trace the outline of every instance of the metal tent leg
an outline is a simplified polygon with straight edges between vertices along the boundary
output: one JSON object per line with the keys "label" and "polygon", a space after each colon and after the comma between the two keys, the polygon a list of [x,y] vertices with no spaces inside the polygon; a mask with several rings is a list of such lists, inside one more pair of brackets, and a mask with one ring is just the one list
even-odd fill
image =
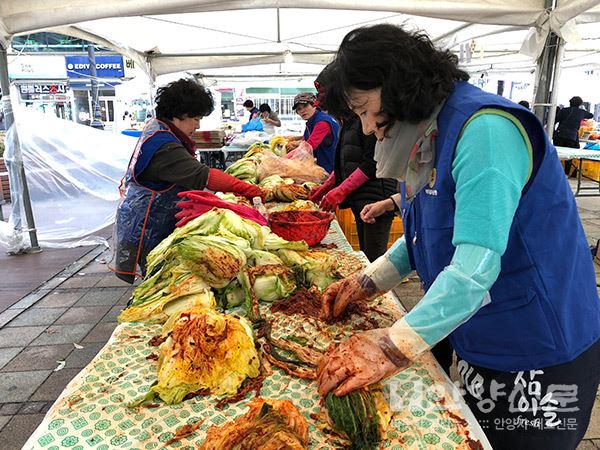
{"label": "metal tent leg", "polygon": [[[16,174],[19,179],[18,181],[22,188],[22,198],[27,224],[26,230],[29,234],[31,247],[23,250],[22,253],[29,253],[41,251],[38,242],[30,196],[26,179],[26,176],[23,164],[21,164],[19,169]],[[6,129],[8,130],[14,123],[13,111],[10,96],[10,88],[6,47],[5,49],[0,42],[0,87],[2,91],[2,97],[4,108]],[[14,153],[20,159],[21,152],[18,137],[15,131],[15,139],[13,140],[15,144]]]}

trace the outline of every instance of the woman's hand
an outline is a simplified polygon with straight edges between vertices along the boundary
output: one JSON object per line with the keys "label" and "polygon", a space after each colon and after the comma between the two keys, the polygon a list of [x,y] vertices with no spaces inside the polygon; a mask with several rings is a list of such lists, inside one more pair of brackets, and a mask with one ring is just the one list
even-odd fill
{"label": "woman's hand", "polygon": [[[296,148],[290,152],[289,149],[287,154],[282,157],[285,159],[290,159],[295,157],[303,152],[307,154],[307,155],[311,155],[313,154],[313,150],[312,146],[305,141],[298,141],[297,145],[295,146]],[[286,148],[287,150],[287,145]]]}
{"label": "woman's hand", "polygon": [[364,302],[381,295],[383,292],[378,291],[375,285],[369,277],[362,272],[358,272],[330,285],[323,294],[321,302],[321,318],[325,320],[331,320],[340,316],[350,303]]}
{"label": "woman's hand", "polygon": [[394,202],[389,198],[377,202],[365,205],[360,214],[360,218],[364,221],[363,222],[371,224],[375,222],[376,218],[382,215],[387,212],[394,210]]}
{"label": "woman's hand", "polygon": [[332,172],[322,185],[314,187],[309,193],[309,200],[317,204],[321,201],[324,196],[335,187],[335,174]]}
{"label": "woman's hand", "polygon": [[334,212],[338,206],[344,201],[347,195],[342,188],[338,187],[331,190],[323,196],[322,200],[319,202],[319,206],[322,210]]}
{"label": "woman's hand", "polygon": [[323,397],[333,390],[335,395],[342,396],[354,390],[370,385],[390,376],[406,366],[411,362],[390,342],[388,328],[383,328],[357,333],[334,348],[330,347],[321,360],[317,371],[319,392]]}
{"label": "woman's hand", "polygon": [[251,201],[254,197],[260,197],[263,203],[265,202],[265,195],[261,188],[253,184],[244,182],[240,180],[242,182],[235,186],[235,190],[232,191],[245,197]]}
{"label": "woman's hand", "polygon": [[297,148],[301,141],[302,140],[289,140],[285,147],[285,148],[288,153],[292,151]]}
{"label": "woman's hand", "polygon": [[331,188],[330,186],[322,185],[321,186],[317,186],[311,189],[309,193],[308,199],[313,202],[317,204],[320,202],[323,197]]}

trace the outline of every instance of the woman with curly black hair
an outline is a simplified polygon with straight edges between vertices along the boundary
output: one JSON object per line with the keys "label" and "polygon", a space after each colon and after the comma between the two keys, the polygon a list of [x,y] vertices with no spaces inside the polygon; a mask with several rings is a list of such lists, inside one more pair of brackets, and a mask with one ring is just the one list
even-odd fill
{"label": "woman with curly black hair", "polygon": [[123,200],[118,206],[113,240],[114,254],[110,267],[118,277],[130,283],[138,276],[144,275],[146,257],[151,250],[175,229],[178,195],[180,191],[208,188],[214,191],[231,191],[250,198],[263,195],[258,187],[239,180],[219,170],[207,167],[195,158],[196,146],[190,135],[199,127],[200,119],[210,114],[214,108],[212,95],[204,86],[192,79],[180,79],[158,89],[156,97],[156,118],[147,123],[135,147],[121,189]]}
{"label": "woman with curly black hair", "polygon": [[367,301],[398,285],[411,272],[416,269],[425,289],[424,297],[408,314],[390,327],[356,334],[328,354],[319,368],[319,391],[324,395],[333,390],[339,396],[387,377],[406,367],[421,354],[448,336],[458,358],[458,372],[466,390],[466,398],[495,449],[575,449],[586,432],[600,377],[600,307],[593,265],[576,204],[556,154],[537,118],[528,110],[504,98],[483,91],[467,83],[467,74],[458,68],[455,54],[436,49],[425,34],[390,25],[377,25],[351,31],[341,43],[337,56],[339,86],[348,106],[360,117],[364,134],[374,134],[378,140],[374,153],[378,175],[401,180],[400,200],[405,234],[388,252],[360,272],[331,285],[323,294],[322,315],[327,318],[338,317],[349,303]]}
{"label": "woman with curly black hair", "polygon": [[320,208],[326,211],[333,211],[337,208],[350,208],[355,218],[360,249],[371,262],[386,252],[392,222],[394,217],[393,213],[383,214],[371,223],[364,222],[360,217],[360,213],[365,205],[388,198],[397,191],[397,181],[393,179],[381,179],[376,177],[376,164],[373,158],[376,140],[374,136],[367,136],[362,133],[360,121],[357,116],[348,109],[336,88],[337,77],[335,64],[331,63],[321,71],[314,83],[318,93],[318,107],[334,117],[340,124],[340,135],[335,151],[333,170],[327,180],[320,186],[314,188],[309,195],[310,200],[319,204]]}

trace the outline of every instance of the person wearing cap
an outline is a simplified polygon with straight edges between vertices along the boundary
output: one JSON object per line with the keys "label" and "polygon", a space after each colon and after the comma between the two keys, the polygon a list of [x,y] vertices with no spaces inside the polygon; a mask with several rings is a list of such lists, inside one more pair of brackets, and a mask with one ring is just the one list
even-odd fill
{"label": "person wearing cap", "polygon": [[298,145],[297,149],[286,155],[289,159],[298,152],[303,150],[313,154],[317,161],[317,164],[322,167],[329,173],[333,172],[335,151],[338,141],[339,125],[332,116],[320,110],[316,105],[317,99],[315,94],[310,92],[302,92],[295,96],[292,109],[296,111],[301,118],[306,121],[306,129],[305,129],[302,142]]}

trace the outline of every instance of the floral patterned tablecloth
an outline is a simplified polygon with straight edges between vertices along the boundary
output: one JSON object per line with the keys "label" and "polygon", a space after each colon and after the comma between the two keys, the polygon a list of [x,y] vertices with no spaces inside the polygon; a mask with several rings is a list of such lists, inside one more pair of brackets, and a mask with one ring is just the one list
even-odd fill
{"label": "floral patterned tablecloth", "polygon": [[[214,396],[197,396],[180,404],[169,406],[159,400],[150,407],[128,408],[127,404],[145,394],[156,379],[156,362],[147,357],[157,349],[148,343],[150,338],[160,333],[161,325],[127,323],[118,326],[109,341],[89,365],[72,380],[23,448],[52,450],[65,449],[80,450],[90,448],[99,450],[120,449],[152,449],[167,448],[194,449],[202,443],[209,427],[222,424],[244,414],[253,393],[248,394],[244,400],[217,408]],[[384,393],[394,413],[381,448],[390,449],[440,449],[445,450],[469,448],[477,440],[486,448],[491,448],[479,426],[454,386],[439,367],[431,354],[427,353],[413,365],[384,382]],[[324,432],[318,415],[322,409],[315,381],[294,378],[275,366],[271,374],[266,378],[260,392],[261,397],[291,400],[309,422],[310,449],[341,448],[339,440]],[[322,347],[351,334],[353,328],[360,327],[362,318],[353,316],[345,323],[327,328],[303,317],[271,314],[267,306],[261,305],[262,312],[273,320],[273,337],[304,333]],[[378,299],[377,309],[387,313],[379,319],[383,321],[402,315],[401,308],[392,293]],[[340,251],[351,252],[351,248],[335,220],[324,243],[335,243]],[[202,423],[193,434],[174,442],[169,442],[181,426],[198,424]]]}

